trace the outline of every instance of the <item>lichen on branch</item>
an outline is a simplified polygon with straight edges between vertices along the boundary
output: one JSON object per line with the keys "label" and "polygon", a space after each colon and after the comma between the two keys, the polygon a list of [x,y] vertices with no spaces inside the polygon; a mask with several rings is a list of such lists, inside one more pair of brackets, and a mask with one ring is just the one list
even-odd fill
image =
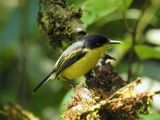
{"label": "lichen on branch", "polygon": [[40,120],[39,118],[34,115],[32,115],[34,114],[26,110],[19,105],[18,104],[8,103],[9,104],[1,105],[0,108],[0,120]]}
{"label": "lichen on branch", "polygon": [[42,32],[46,33],[50,41],[51,45],[55,47],[56,46],[62,45],[62,40],[64,40],[71,41],[76,40],[80,37],[86,34],[86,32],[82,26],[82,21],[80,20],[82,13],[81,9],[80,8],[76,8],[72,6],[67,5],[66,1],[64,0],[39,0],[39,4],[38,21],[39,26]]}

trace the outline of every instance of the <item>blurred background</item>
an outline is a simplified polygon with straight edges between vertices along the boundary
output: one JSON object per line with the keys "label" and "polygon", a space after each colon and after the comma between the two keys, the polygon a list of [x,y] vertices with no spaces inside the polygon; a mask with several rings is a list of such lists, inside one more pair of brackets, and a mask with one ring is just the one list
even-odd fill
{"label": "blurred background", "polygon": [[[50,81],[35,94],[34,95],[30,94],[37,83],[48,74],[60,53],[53,49],[49,44],[47,36],[40,31],[37,24],[38,1],[34,0],[1,0],[0,3],[0,72],[0,104],[4,105],[8,103],[14,103],[18,104],[38,117],[43,120],[59,120],[61,114],[65,108],[65,101],[69,100],[71,92],[70,87],[66,82],[60,81]],[[149,0],[100,0],[83,0],[79,1],[75,0],[67,0],[68,4],[77,7],[81,7],[83,11],[82,21],[83,21],[85,27],[89,33],[101,33],[110,38],[123,41],[123,45],[114,46],[114,48],[110,50],[110,54],[114,56],[117,60],[113,63],[115,68],[124,79],[127,80],[128,66],[132,63],[131,68],[133,74],[131,80],[133,80],[137,77],[143,77],[143,83],[137,87],[136,90],[142,92],[150,90],[156,90],[160,89],[160,4],[159,0],[151,0],[152,2],[147,7]],[[155,95],[151,110],[151,114],[141,117],[145,120],[160,120],[160,103],[159,105],[160,97]],[[134,29],[136,23],[143,12],[145,16],[142,18],[138,28],[138,38],[133,48],[133,57],[131,63],[129,58],[133,36],[129,29]],[[148,8],[144,12],[144,7]]]}

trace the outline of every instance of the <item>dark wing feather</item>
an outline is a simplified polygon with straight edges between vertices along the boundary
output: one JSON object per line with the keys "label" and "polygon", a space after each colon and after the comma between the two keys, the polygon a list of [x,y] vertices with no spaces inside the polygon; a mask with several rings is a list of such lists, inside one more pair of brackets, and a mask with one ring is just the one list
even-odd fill
{"label": "dark wing feather", "polygon": [[82,43],[82,42],[77,43],[79,42],[76,43],[71,46],[65,51],[64,52],[60,57],[57,62],[55,67],[56,69],[56,76],[62,71],[68,67],[69,66],[73,64],[78,60],[84,56],[86,54],[87,50],[88,49],[85,49]]}
{"label": "dark wing feather", "polygon": [[65,59],[58,68],[56,72],[57,74],[57,75],[62,71],[68,67],[73,64],[78,60],[83,57],[86,53],[86,51],[76,51],[78,52],[71,54],[73,55],[69,57],[67,56],[68,57],[63,59]]}

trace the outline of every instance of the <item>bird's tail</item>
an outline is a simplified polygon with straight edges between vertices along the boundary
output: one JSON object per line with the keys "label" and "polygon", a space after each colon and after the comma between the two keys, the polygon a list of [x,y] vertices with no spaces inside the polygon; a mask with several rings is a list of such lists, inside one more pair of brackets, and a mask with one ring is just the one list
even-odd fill
{"label": "bird's tail", "polygon": [[32,92],[33,95],[44,83],[46,83],[52,76],[55,77],[55,71],[53,71],[45,77],[34,89]]}

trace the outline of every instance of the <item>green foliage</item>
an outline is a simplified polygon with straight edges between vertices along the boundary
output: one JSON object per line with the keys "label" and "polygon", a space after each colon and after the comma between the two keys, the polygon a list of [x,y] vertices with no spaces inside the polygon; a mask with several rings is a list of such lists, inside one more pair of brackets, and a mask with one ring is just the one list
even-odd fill
{"label": "green foliage", "polygon": [[84,12],[83,16],[82,17],[82,21],[86,24],[84,25],[89,25],[98,20],[101,19],[101,18],[118,11],[118,10],[123,11],[125,11],[130,5],[132,1],[133,0],[100,0],[102,1],[96,0],[87,0],[87,1],[83,3],[82,8],[82,9]]}
{"label": "green foliage", "polygon": [[73,88],[72,90],[69,90],[68,92],[64,97],[60,107],[60,111],[62,114],[65,110],[66,112],[67,106],[68,108],[67,104],[70,100],[71,102],[72,97],[74,94]]}
{"label": "green foliage", "polygon": [[138,120],[142,120],[143,117],[143,120],[159,120],[160,118],[160,116],[158,112],[152,109],[150,114],[148,115],[142,115],[140,119]]}
{"label": "green foliage", "polygon": [[141,76],[146,76],[152,79],[159,81],[160,79],[160,73],[159,75],[160,67],[159,62],[155,60],[147,60],[142,63],[141,64],[141,68],[140,72],[139,72]]}
{"label": "green foliage", "polygon": [[151,59],[151,58],[160,59],[160,47],[153,47],[145,45],[138,45],[136,46],[135,47],[135,51],[138,57],[142,60]]}

